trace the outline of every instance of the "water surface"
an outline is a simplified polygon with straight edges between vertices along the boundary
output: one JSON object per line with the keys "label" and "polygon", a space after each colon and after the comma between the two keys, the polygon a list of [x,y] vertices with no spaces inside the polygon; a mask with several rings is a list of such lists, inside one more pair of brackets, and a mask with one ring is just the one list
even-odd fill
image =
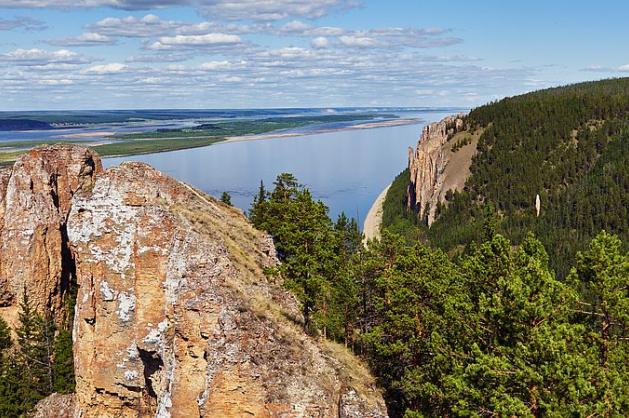
{"label": "water surface", "polygon": [[310,188],[315,198],[322,199],[328,206],[333,219],[342,211],[349,216],[357,218],[361,226],[372,203],[378,195],[407,165],[407,148],[416,144],[425,123],[439,120],[452,112],[425,111],[412,115],[423,119],[419,124],[369,129],[358,129],[285,138],[268,139],[244,142],[221,143],[201,148],[138,156],[104,159],[105,166],[116,165],[123,161],[144,161],[163,172],[217,197],[225,190],[231,194],[233,204],[244,210],[248,209],[261,181],[270,189],[278,173],[287,172],[294,174],[300,182]]}

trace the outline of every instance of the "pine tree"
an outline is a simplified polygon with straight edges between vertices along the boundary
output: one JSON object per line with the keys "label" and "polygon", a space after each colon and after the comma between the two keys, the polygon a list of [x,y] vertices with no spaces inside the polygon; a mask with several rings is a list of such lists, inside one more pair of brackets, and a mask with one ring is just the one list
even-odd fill
{"label": "pine tree", "polygon": [[5,353],[12,345],[11,332],[9,327],[6,321],[0,316],[0,354]]}
{"label": "pine tree", "polygon": [[[327,307],[325,295],[329,290],[329,276],[333,270],[335,261],[334,246],[334,235],[331,222],[327,215],[327,209],[322,202],[315,202],[307,189],[295,192],[284,189],[273,193],[271,210],[275,211],[284,206],[283,218],[287,220],[273,227],[278,244],[278,249],[283,261],[281,268],[286,275],[286,285],[295,292],[301,303],[304,319],[304,328],[309,332],[313,332],[313,325],[311,321],[314,315],[318,313],[325,316]],[[290,201],[292,195],[296,196]]]}
{"label": "pine tree", "polygon": [[53,391],[59,393],[70,393],[74,391],[75,382],[73,356],[72,341],[72,333],[65,329],[61,329],[58,333],[55,339],[54,349],[53,378]]}
{"label": "pine tree", "polygon": [[11,356],[5,364],[0,365],[0,417],[23,417],[34,405],[31,392],[27,385],[27,377],[24,369],[17,362],[15,356]]}
{"label": "pine tree", "polygon": [[232,207],[231,196],[227,191],[223,192],[220,199],[221,201],[222,202]]}
{"label": "pine tree", "polygon": [[591,243],[587,251],[578,253],[576,267],[572,270],[569,279],[575,287],[582,290],[582,296],[576,311],[582,318],[587,327],[589,340],[597,347],[597,357],[592,356],[590,363],[595,366],[592,371],[592,380],[597,382],[598,389],[594,397],[594,404],[588,413],[597,413],[606,416],[625,415],[629,409],[629,388],[626,383],[629,376],[629,291],[629,253],[622,251],[622,243],[617,237],[602,231]]}
{"label": "pine tree", "polygon": [[259,191],[257,196],[255,196],[249,211],[249,218],[255,227],[259,229],[264,230],[265,226],[267,207],[267,193],[263,181],[260,181]]}
{"label": "pine tree", "polygon": [[24,404],[31,407],[40,399],[52,393],[53,387],[53,372],[52,367],[53,361],[54,323],[51,318],[43,318],[32,308],[26,291],[24,291],[19,314],[20,326],[16,329],[18,348],[16,355],[16,362],[22,370],[24,390]]}

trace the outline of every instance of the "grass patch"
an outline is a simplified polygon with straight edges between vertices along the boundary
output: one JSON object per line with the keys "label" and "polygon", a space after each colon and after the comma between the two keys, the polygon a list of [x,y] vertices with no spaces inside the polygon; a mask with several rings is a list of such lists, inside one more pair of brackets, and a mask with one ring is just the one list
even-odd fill
{"label": "grass patch", "polygon": [[207,146],[225,140],[220,137],[209,137],[196,138],[162,139],[150,140],[118,142],[100,145],[92,147],[98,154],[104,157],[111,156],[121,156],[142,154],[162,152],[201,147]]}

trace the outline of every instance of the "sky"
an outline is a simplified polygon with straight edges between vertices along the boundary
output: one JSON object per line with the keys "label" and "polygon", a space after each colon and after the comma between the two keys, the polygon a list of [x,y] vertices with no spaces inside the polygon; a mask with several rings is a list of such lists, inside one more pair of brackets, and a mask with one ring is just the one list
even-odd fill
{"label": "sky", "polygon": [[119,109],[156,108],[240,108],[378,106],[445,106],[470,107],[523,92],[585,80],[629,76],[629,0],[517,0],[76,0],[0,0],[0,110]]}

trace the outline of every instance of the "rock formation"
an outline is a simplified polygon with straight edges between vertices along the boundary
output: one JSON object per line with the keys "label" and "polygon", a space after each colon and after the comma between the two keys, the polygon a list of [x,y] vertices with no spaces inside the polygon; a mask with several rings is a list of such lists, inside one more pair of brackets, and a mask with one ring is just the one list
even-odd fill
{"label": "rock formation", "polygon": [[[8,183],[3,215],[12,237],[27,237],[14,244],[3,243],[18,255],[29,252],[31,264],[21,263],[21,275],[8,276],[10,299],[14,301],[17,277],[26,282],[36,277],[42,288],[58,289],[58,273],[67,264],[79,285],[73,332],[76,385],[74,417],[387,417],[384,402],[367,370],[352,356],[332,343],[316,340],[302,333],[300,311],[294,298],[277,283],[270,282],[262,270],[277,263],[271,239],[253,228],[241,213],[141,163],[128,163],[101,172],[99,158],[80,147],[51,147],[38,149],[16,164]],[[15,220],[16,207],[32,218],[29,222]],[[45,264],[48,268],[35,274],[33,267]],[[28,211],[37,206],[41,207],[36,217]],[[38,227],[43,238],[32,239]],[[49,300],[54,301],[58,293],[52,292]],[[66,169],[61,163],[65,158],[69,163]],[[20,241],[28,247],[18,249]],[[69,242],[70,252],[63,250]]]}
{"label": "rock formation", "polygon": [[11,170],[5,170],[0,173],[0,299],[1,313],[9,323],[14,323],[22,293],[26,291],[33,306],[43,313],[52,313],[58,321],[65,317],[63,299],[71,278],[72,262],[67,243],[66,224],[73,196],[92,187],[95,175],[102,170],[100,158],[86,148],[57,146],[33,149],[17,161]]}
{"label": "rock formation", "polygon": [[447,182],[446,170],[453,154],[450,150],[451,146],[447,146],[450,140],[458,133],[464,130],[463,115],[448,116],[439,122],[430,124],[424,127],[416,151],[409,147],[408,153],[409,161],[408,166],[410,174],[410,183],[408,193],[408,204],[410,208],[415,210],[421,219],[426,219],[429,226],[434,220],[438,202],[443,202],[447,191],[453,188],[462,187],[461,181]]}
{"label": "rock formation", "polygon": [[30,418],[74,418],[75,403],[73,394],[59,394],[55,393],[38,402],[32,415],[29,415]]}

